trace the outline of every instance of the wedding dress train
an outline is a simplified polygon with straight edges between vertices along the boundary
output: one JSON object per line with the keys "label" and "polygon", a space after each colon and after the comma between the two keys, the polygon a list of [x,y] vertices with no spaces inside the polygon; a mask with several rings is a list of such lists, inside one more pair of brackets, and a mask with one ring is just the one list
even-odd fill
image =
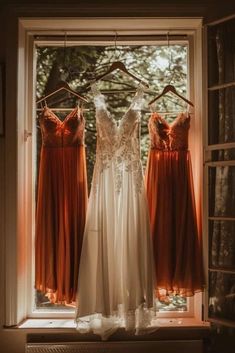
{"label": "wedding dress train", "polygon": [[76,314],[77,328],[80,332],[92,331],[101,335],[104,340],[119,327],[124,327],[129,330],[134,328],[136,335],[151,326],[151,319],[155,316],[154,301],[154,285],[153,256],[147,200],[145,192],[140,154],[139,136],[140,118],[140,110],[143,99],[143,90],[139,88],[130,106],[118,124],[108,111],[106,105],[104,97],[98,90],[96,86],[92,86],[96,110],[97,144],[96,159],[88,208],[81,258],[79,277],[79,289]]}

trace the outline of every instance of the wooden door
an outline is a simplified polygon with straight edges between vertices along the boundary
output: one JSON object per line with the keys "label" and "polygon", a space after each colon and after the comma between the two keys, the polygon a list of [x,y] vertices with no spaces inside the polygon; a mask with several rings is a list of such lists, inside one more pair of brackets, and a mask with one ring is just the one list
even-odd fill
{"label": "wooden door", "polygon": [[234,15],[214,22],[206,26],[207,36],[208,90],[208,114],[205,142],[204,160],[205,194],[205,233],[207,237],[208,251],[208,266],[207,270],[208,276],[207,309],[207,319],[215,323],[227,326],[235,327],[235,13]]}

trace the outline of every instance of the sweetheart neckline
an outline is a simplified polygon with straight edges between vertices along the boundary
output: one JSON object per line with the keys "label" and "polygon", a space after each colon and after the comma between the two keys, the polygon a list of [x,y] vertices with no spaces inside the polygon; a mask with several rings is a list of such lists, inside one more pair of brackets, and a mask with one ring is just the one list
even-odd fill
{"label": "sweetheart neckline", "polygon": [[78,107],[76,107],[70,112],[66,115],[63,121],[61,120],[60,119],[48,106],[45,106],[43,112],[48,111],[49,111],[50,114],[59,122],[61,126],[63,126],[70,116],[71,115],[77,111],[78,109]]}
{"label": "sweetheart neckline", "polygon": [[[169,129],[173,129],[172,128],[175,124],[182,116],[183,115],[188,119],[190,118],[190,114],[187,112],[179,112],[174,120],[170,123],[168,123],[166,119],[161,116],[158,112],[153,112],[151,116],[151,117],[155,117],[155,115],[158,119],[159,118],[166,124]],[[188,116],[185,115],[188,114]]]}

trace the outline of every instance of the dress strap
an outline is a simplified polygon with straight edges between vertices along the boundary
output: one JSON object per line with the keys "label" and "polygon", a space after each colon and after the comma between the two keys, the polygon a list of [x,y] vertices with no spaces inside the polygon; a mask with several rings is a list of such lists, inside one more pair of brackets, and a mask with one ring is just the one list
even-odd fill
{"label": "dress strap", "polygon": [[99,95],[101,95],[100,89],[99,91],[97,84],[95,83],[97,82],[93,82],[91,85],[91,90],[94,96]]}
{"label": "dress strap", "polygon": [[144,93],[144,87],[141,85],[139,85],[137,89],[136,93],[131,104],[131,109],[138,110],[142,109],[142,108],[144,101],[143,97]]}
{"label": "dress strap", "polygon": [[153,105],[153,104],[150,105],[150,110],[152,116],[155,112],[155,109]]}
{"label": "dress strap", "polygon": [[98,88],[96,83],[95,82],[91,84],[91,90],[93,94],[94,103],[96,107],[96,108],[101,109],[106,109],[105,97],[104,96],[100,91]]}

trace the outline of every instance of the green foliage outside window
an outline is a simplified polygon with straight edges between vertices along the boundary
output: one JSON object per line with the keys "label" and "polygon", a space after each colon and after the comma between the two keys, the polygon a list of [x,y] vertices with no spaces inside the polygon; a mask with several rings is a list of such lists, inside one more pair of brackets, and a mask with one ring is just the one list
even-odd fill
{"label": "green foliage outside window", "polygon": [[[187,82],[187,45],[179,44],[169,45],[153,45],[115,46],[86,46],[56,47],[46,46],[37,48],[37,71],[36,94],[38,99],[56,89],[58,82],[62,80],[66,81],[73,90],[88,98],[89,103],[84,104],[84,115],[86,122],[86,133],[85,138],[87,162],[88,182],[90,187],[95,159],[96,149],[96,133],[95,110],[90,87],[90,83],[96,76],[105,72],[112,62],[119,60],[123,62],[129,71],[149,84],[149,88],[145,93],[145,102],[142,110],[141,127],[141,153],[143,166],[145,169],[149,147],[148,126],[148,120],[151,113],[148,102],[163,90],[165,85],[172,83],[180,94],[186,96]],[[123,73],[116,71],[98,82],[99,89],[105,92],[106,100],[110,114],[118,121],[129,107],[139,83]],[[185,102],[170,94],[159,100],[154,106],[156,112],[172,112],[172,115],[165,115],[166,118],[170,123],[177,113],[186,109]],[[172,311],[178,310],[182,311],[187,310],[186,299],[179,296],[163,296],[163,300],[158,302],[158,308],[162,311]],[[47,106],[52,107],[69,107],[74,108],[78,102],[74,96],[67,97],[56,95],[47,99]],[[36,305],[38,309],[51,305],[41,293],[36,293]],[[41,146],[41,132],[38,124],[37,137],[37,166],[39,163],[39,153]],[[68,112],[64,113],[56,112],[56,115],[63,119]]]}

